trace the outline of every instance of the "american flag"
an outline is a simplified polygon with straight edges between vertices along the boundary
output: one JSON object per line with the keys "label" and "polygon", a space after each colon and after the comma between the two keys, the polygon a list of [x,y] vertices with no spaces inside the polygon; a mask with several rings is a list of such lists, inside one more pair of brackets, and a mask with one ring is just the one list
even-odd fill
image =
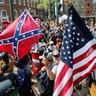
{"label": "american flag", "polygon": [[82,80],[88,76],[96,67],[96,41],[91,34],[86,26],[84,22],[80,17],[72,5],[69,10],[69,13],[65,29],[64,35],[63,37],[61,50],[60,55],[60,61],[58,67],[55,81],[54,88],[53,96],[72,96],[73,94],[73,86],[77,84]]}
{"label": "american flag", "polygon": [[41,37],[43,34],[40,30],[36,23],[35,22],[35,21],[31,16],[27,10],[25,10],[12,24],[7,27],[8,28],[4,30],[0,35],[0,51],[2,51],[7,52],[15,57],[16,57],[17,60],[22,58],[27,52],[28,54],[28,52]]}

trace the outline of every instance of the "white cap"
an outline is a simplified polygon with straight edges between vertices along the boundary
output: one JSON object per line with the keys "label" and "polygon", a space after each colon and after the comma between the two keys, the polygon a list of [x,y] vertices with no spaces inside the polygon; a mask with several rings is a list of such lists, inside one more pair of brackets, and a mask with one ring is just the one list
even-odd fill
{"label": "white cap", "polygon": [[48,59],[48,61],[53,61],[52,53],[48,52],[46,52],[41,56],[39,56],[39,59],[43,59],[44,58]]}
{"label": "white cap", "polygon": [[54,42],[52,41],[50,41],[50,44],[54,44]]}
{"label": "white cap", "polygon": [[59,52],[56,48],[55,50],[53,50],[52,54],[54,55],[52,56],[59,55]]}

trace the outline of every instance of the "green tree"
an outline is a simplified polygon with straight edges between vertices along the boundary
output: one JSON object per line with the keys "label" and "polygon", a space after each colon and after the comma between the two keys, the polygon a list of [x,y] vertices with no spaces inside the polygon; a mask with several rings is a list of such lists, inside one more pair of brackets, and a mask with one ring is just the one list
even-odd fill
{"label": "green tree", "polygon": [[[48,12],[49,7],[48,0],[38,0],[36,4],[36,5],[38,9],[42,9],[46,12]],[[55,9],[54,5],[55,7],[55,0],[50,0],[50,9],[52,9],[52,10],[49,11],[52,11],[53,9],[54,7],[54,11]],[[52,12],[51,13],[52,15]]]}

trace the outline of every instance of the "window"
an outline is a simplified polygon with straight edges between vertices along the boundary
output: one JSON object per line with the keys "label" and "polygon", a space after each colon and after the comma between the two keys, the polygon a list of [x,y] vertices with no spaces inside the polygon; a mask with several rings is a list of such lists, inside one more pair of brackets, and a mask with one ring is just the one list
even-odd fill
{"label": "window", "polygon": [[93,5],[93,10],[96,10],[96,7],[94,6]]}
{"label": "window", "polygon": [[29,6],[29,0],[27,0],[27,6]]}
{"label": "window", "polygon": [[29,5],[31,8],[31,1],[29,1]]}
{"label": "window", "polygon": [[16,0],[13,0],[13,4],[16,4]]}
{"label": "window", "polygon": [[7,13],[4,9],[3,11],[2,9],[1,14],[3,17],[7,17]]}
{"label": "window", "polygon": [[28,9],[26,8],[25,8],[24,11]]}
{"label": "window", "polygon": [[0,17],[2,23],[4,21],[9,21],[9,19],[6,11],[2,9],[1,12],[0,16],[1,18]]}
{"label": "window", "polygon": [[4,0],[0,0],[0,4],[3,4],[4,2]]}
{"label": "window", "polygon": [[18,16],[18,13],[16,9],[14,9],[14,18],[15,20]]}
{"label": "window", "polygon": [[35,7],[35,1],[34,3],[34,9]]}
{"label": "window", "polygon": [[18,0],[18,5],[21,5],[21,0]]}
{"label": "window", "polygon": [[31,2],[31,8],[32,6],[32,0]]}
{"label": "window", "polygon": [[25,0],[23,0],[23,4],[25,7]]}
{"label": "window", "polygon": [[19,10],[19,15],[22,14],[22,10]]}
{"label": "window", "polygon": [[81,7],[82,11],[84,8],[82,5]]}
{"label": "window", "polygon": [[96,4],[96,0],[93,0],[93,4]]}
{"label": "window", "polygon": [[88,2],[87,6],[89,7],[90,5]]}
{"label": "window", "polygon": [[82,1],[82,5],[84,2],[85,1]]}
{"label": "window", "polygon": [[89,13],[89,11],[86,12]]}

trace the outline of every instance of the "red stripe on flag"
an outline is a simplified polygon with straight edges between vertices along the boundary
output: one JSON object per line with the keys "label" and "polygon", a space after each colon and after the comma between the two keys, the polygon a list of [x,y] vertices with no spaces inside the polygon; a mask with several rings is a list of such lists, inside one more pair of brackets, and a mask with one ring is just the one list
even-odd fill
{"label": "red stripe on flag", "polygon": [[[83,73],[83,76],[79,75],[77,76],[79,77],[74,80],[74,85],[75,85],[85,78],[86,77],[92,72],[95,67],[96,69],[96,64],[91,65],[93,64],[91,63],[94,63],[96,58],[96,56],[94,56],[91,58],[90,59],[88,62],[83,62],[82,64],[80,63],[81,61],[86,59],[87,58],[91,55],[92,55],[95,49],[96,49],[96,45],[94,45],[91,47],[81,55],[81,53],[79,56],[72,61],[75,63],[73,66],[79,66],[79,67],[73,70],[73,76],[79,74],[81,74],[82,71]],[[87,70],[88,71],[84,72],[83,71]],[[82,66],[81,67],[81,65],[82,65]],[[90,69],[89,70],[89,68],[90,68]]]}
{"label": "red stripe on flag", "polygon": [[[88,68],[88,65],[89,67],[96,58],[96,55],[94,58],[90,60],[87,64],[85,64],[81,67],[79,67],[73,71],[73,75],[77,74],[78,73],[83,71]],[[77,66],[78,66],[78,65],[77,64]]]}
{"label": "red stripe on flag", "polygon": [[87,72],[87,73],[82,76],[81,76],[73,82],[75,86],[77,84],[89,75],[89,73],[91,73],[95,68],[96,70],[96,64],[91,68],[92,69]]}
{"label": "red stripe on flag", "polygon": [[[71,93],[73,89],[70,89],[70,87],[73,85],[73,76],[71,75],[71,77],[66,78],[66,76],[65,76],[66,74],[70,74],[69,72],[71,71],[69,71],[70,70],[70,67],[66,65],[65,63],[61,71],[60,71],[60,73],[58,74],[58,78],[56,78],[56,82],[54,86],[54,93],[55,91],[58,91],[58,94],[56,92],[55,95],[52,96],[56,96],[56,93],[58,96],[68,96],[68,94],[66,94],[67,93],[67,91],[71,90]],[[61,83],[65,85],[62,85],[63,86],[63,88],[62,87],[60,87],[60,83]],[[66,83],[63,81],[64,78],[67,80],[66,82],[68,83]],[[59,65],[61,64],[62,65],[62,62]],[[59,89],[58,86],[59,86]],[[68,71],[69,71],[69,72]],[[69,79],[68,78],[69,78]],[[67,79],[68,79],[68,80]],[[64,83],[65,83],[65,84]],[[72,87],[73,88],[73,87]],[[69,89],[69,90],[68,90]],[[59,94],[59,95],[58,95]]]}
{"label": "red stripe on flag", "polygon": [[[87,50],[86,51],[86,52],[82,54],[73,60],[74,65],[75,64],[80,61],[84,59],[90,55],[96,48],[96,44],[92,46],[89,46],[91,47]],[[83,57],[83,58],[82,59],[82,57]]]}
{"label": "red stripe on flag", "polygon": [[[58,82],[55,83],[54,90],[56,90],[56,89],[60,83],[62,79],[63,79],[69,68],[69,67],[64,64],[64,65],[59,75],[58,74],[58,78],[55,80]],[[60,64],[59,63],[59,65],[60,65]]]}
{"label": "red stripe on flag", "polygon": [[38,26],[40,26],[39,23],[39,19],[37,18],[36,17],[35,22]]}
{"label": "red stripe on flag", "polygon": [[[68,90],[69,92],[70,88],[73,84],[73,78],[72,74],[70,78],[62,89],[62,90],[59,94],[58,96],[67,96],[67,94],[66,94]],[[73,90],[72,88],[71,91]],[[69,72],[69,74],[70,74],[70,73]],[[72,94],[73,94],[73,93],[72,92]]]}

